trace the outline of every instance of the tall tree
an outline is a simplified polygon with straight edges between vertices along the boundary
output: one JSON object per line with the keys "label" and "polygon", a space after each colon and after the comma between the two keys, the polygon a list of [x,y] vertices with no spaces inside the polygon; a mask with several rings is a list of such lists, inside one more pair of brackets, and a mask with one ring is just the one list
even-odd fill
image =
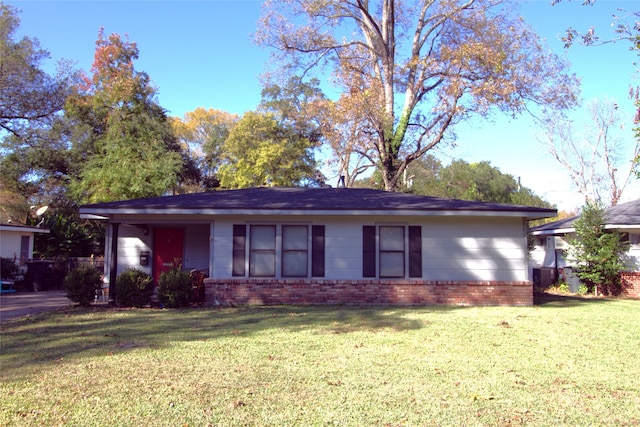
{"label": "tall tree", "polygon": [[176,117],[172,118],[172,125],[180,143],[194,161],[201,175],[199,185],[201,191],[219,187],[218,172],[222,159],[222,149],[225,141],[238,118],[235,114],[228,113],[223,111],[199,107],[193,111],[185,113],[182,119]]}
{"label": "tall tree", "polygon": [[86,202],[95,202],[161,195],[175,186],[184,168],[185,160],[165,112],[156,101],[156,91],[146,73],[134,70],[134,62],[139,56],[137,45],[115,34],[105,37],[101,29],[97,42],[91,76],[84,76],[84,85],[68,100],[66,113],[83,131],[73,143],[83,147],[83,151],[87,157],[79,179],[74,181],[74,189],[79,198]]}
{"label": "tall tree", "polygon": [[47,126],[54,115],[62,109],[75,75],[64,61],[60,63],[58,74],[51,76],[40,68],[42,61],[49,58],[49,52],[41,48],[37,39],[26,37],[16,41],[15,34],[20,22],[17,11],[14,7],[0,2],[0,129],[21,138],[26,138],[29,129]]}
{"label": "tall tree", "polygon": [[631,119],[623,120],[616,103],[609,100],[593,100],[587,106],[590,118],[587,122],[576,122],[556,117],[548,117],[544,122],[544,134],[538,138],[553,157],[565,168],[578,192],[583,195],[586,201],[595,202],[602,202],[608,205],[614,205],[618,203],[626,187],[634,175],[634,163],[629,159],[636,159],[640,154],[640,139],[634,139],[627,129],[633,123]]}
{"label": "tall tree", "polygon": [[[621,42],[628,42],[630,46],[630,50],[640,56],[640,10],[630,10],[616,9],[612,16],[612,21],[610,26],[613,30],[613,35],[606,35],[602,37],[598,29],[594,25],[586,30],[577,30],[571,27],[567,29],[563,40],[565,43],[565,48],[570,48],[576,41],[585,46],[599,46],[611,43]],[[635,103],[634,122],[636,126],[633,130],[634,137],[640,142],[640,88],[636,85],[630,85],[629,94],[630,99],[634,99]],[[636,155],[633,159],[636,177],[640,179],[640,156]],[[582,6],[595,6],[596,0],[582,0]],[[563,0],[554,0],[550,3],[554,5],[559,3]],[[633,65],[638,66],[638,62],[636,60]]]}
{"label": "tall tree", "polygon": [[224,162],[219,171],[220,183],[222,187],[231,188],[244,188],[254,186],[296,186],[314,178],[316,170],[312,151],[314,144],[290,127],[286,126],[278,121],[273,113],[247,112],[233,128],[224,145],[223,156]]}
{"label": "tall tree", "polygon": [[487,161],[471,163],[458,159],[445,166],[432,155],[427,155],[425,158],[412,163],[407,170],[407,176],[402,178],[407,190],[417,194],[466,200],[545,207],[551,208],[553,206],[538,196],[531,190],[521,185],[519,181],[511,175],[502,173],[498,168],[493,166]]}
{"label": "tall tree", "polygon": [[38,40],[26,36],[16,41],[16,33],[20,22],[17,9],[0,2],[0,170],[0,191],[2,191],[0,216],[3,222],[9,219],[16,222],[22,222],[27,218],[30,205],[39,204],[47,197],[60,192],[60,185],[72,165],[65,153],[67,149],[59,122],[65,100],[78,76],[65,61],[59,61],[57,73],[50,75],[42,69],[43,62],[49,59],[49,53],[40,47]]}
{"label": "tall tree", "polygon": [[363,107],[367,109],[360,117],[370,132],[362,152],[373,152],[386,189],[396,189],[406,167],[448,138],[453,138],[452,127],[472,114],[486,116],[494,109],[515,114],[525,111],[530,102],[544,106],[562,109],[574,105],[576,78],[567,74],[565,64],[543,49],[536,34],[508,9],[510,3],[498,0],[374,1],[352,0],[267,0],[257,35],[258,42],[276,48],[286,69],[305,74],[323,64],[332,68],[342,94],[367,94],[370,100]]}

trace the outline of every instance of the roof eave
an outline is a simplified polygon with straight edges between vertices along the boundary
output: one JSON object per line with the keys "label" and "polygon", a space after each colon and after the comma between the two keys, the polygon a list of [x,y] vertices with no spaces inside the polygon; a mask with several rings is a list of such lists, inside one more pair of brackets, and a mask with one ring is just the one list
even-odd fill
{"label": "roof eave", "polygon": [[409,209],[355,210],[330,210],[308,209],[196,209],[174,208],[110,208],[104,209],[80,208],[80,218],[89,219],[107,220],[110,215],[238,215],[310,215],[341,216],[472,216],[522,217],[528,220],[546,218],[554,216],[556,211],[546,211],[534,212],[523,210],[504,211],[500,210],[443,210],[437,209],[431,210]]}

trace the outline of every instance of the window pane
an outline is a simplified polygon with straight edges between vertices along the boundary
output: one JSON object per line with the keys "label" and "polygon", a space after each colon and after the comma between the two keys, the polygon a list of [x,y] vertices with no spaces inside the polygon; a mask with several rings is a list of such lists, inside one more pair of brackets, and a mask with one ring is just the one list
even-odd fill
{"label": "window pane", "polygon": [[250,258],[250,275],[256,277],[271,277],[275,276],[275,253],[267,251],[268,252],[252,252]]}
{"label": "window pane", "polygon": [[251,225],[249,271],[250,276],[259,277],[275,277],[275,260],[276,254],[275,250],[276,242],[276,229],[275,225]]}
{"label": "window pane", "polygon": [[271,250],[275,251],[275,225],[252,225],[251,228],[251,239],[250,246],[251,250]]}
{"label": "window pane", "polygon": [[282,227],[283,239],[283,250],[306,250],[308,241],[308,230],[307,226],[294,226],[288,225]]}
{"label": "window pane", "polygon": [[388,252],[382,253],[381,251],[380,256],[380,277],[404,277],[404,253],[400,252]]}
{"label": "window pane", "polygon": [[308,255],[308,227],[304,225],[282,225],[282,276],[287,277],[307,277]]}
{"label": "window pane", "polygon": [[392,226],[382,226],[379,228],[380,246],[380,251],[404,251],[404,227]]}
{"label": "window pane", "polygon": [[283,253],[283,260],[282,275],[286,277],[307,277],[307,251],[288,251]]}

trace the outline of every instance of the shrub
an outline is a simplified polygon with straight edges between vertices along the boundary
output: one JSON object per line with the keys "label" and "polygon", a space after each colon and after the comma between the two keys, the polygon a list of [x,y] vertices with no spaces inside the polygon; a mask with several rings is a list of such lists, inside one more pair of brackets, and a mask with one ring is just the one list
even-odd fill
{"label": "shrub", "polygon": [[102,286],[101,272],[90,266],[84,266],[71,270],[64,280],[64,287],[67,293],[67,297],[72,301],[84,306],[88,306],[95,299],[96,293]]}
{"label": "shrub", "polygon": [[182,270],[179,265],[161,274],[159,278],[158,297],[160,303],[165,307],[172,308],[189,306],[193,299],[192,281],[188,272]]}
{"label": "shrub", "polygon": [[116,302],[118,306],[133,307],[143,307],[149,303],[154,290],[153,287],[152,277],[144,271],[132,268],[127,270],[118,276],[116,282]]}
{"label": "shrub", "polygon": [[13,260],[9,258],[0,258],[0,279],[11,280],[15,280],[19,273],[19,268],[17,264]]}

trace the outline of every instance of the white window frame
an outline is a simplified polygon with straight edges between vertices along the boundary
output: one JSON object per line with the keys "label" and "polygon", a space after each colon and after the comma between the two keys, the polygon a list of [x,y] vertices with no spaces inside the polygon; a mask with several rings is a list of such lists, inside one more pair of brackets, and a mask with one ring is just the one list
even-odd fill
{"label": "white window frame", "polygon": [[[245,265],[246,277],[253,278],[310,278],[312,269],[312,258],[311,254],[312,244],[312,224],[299,222],[286,222],[282,223],[272,222],[254,222],[247,223],[248,229],[245,248],[246,253],[245,260]],[[306,228],[306,249],[304,250],[306,258],[306,262],[305,275],[284,275],[284,253],[288,251],[283,250],[283,227],[289,226],[302,226]],[[274,275],[255,275],[252,261],[255,250],[253,248],[253,236],[252,229],[257,226],[264,226],[275,227],[275,249],[273,253],[275,257],[274,264]]]}

